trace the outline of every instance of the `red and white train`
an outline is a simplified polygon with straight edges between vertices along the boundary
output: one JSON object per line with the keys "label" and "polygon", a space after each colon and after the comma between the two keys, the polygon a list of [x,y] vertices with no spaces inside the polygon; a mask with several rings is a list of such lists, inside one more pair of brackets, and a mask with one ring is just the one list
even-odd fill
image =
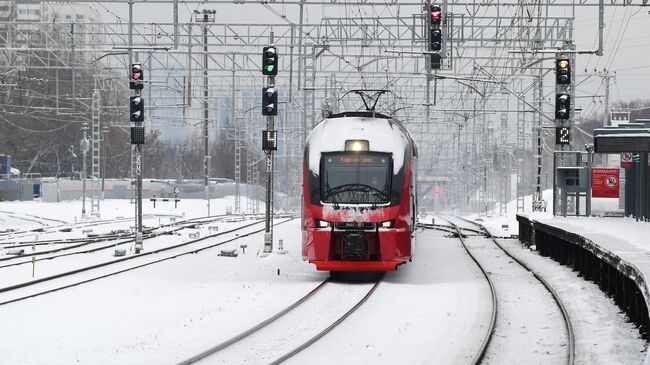
{"label": "red and white train", "polygon": [[417,150],[414,141],[401,122],[391,117],[372,112],[348,112],[329,116],[315,126],[308,137],[305,149],[303,172],[303,243],[302,250],[303,258],[316,265],[317,270],[336,271],[359,271],[372,272],[397,270],[397,266],[411,259],[414,251],[416,214],[417,210],[416,167]]}

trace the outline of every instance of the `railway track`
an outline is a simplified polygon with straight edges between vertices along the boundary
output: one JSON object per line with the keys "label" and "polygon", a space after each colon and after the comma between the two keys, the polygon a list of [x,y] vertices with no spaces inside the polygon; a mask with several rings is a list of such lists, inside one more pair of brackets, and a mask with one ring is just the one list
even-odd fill
{"label": "railway track", "polygon": [[[264,228],[258,229],[257,226],[265,221],[256,221],[247,225],[178,244],[154,250],[144,252],[136,255],[126,256],[60,273],[34,280],[0,288],[0,306],[64,289],[154,264],[160,262],[214,248],[241,238],[262,232]],[[208,240],[224,236],[216,243],[205,242]],[[288,218],[275,224],[278,225],[289,221],[294,218]],[[79,275],[86,272],[86,275]]]}
{"label": "railway track", "polygon": [[[44,250],[33,252],[27,252],[21,255],[0,257],[0,262],[7,261],[10,263],[4,264],[0,264],[0,269],[13,266],[32,263],[31,257],[39,257],[34,261],[49,260],[55,258],[86,253],[91,253],[103,250],[115,248],[120,245],[126,244],[134,241],[134,233],[126,234],[110,234],[89,238],[82,238],[71,240],[55,240],[39,241],[32,244],[49,245],[67,245],[62,247],[58,247],[48,250]],[[143,239],[146,240],[174,233],[184,229],[189,229],[201,225],[215,222],[230,216],[224,215],[195,218],[163,225],[145,230]],[[111,242],[104,245],[87,249],[77,250],[82,247],[106,241]],[[3,247],[6,249],[15,248],[31,247],[32,243],[23,245]],[[166,231],[154,232],[166,228],[177,227]],[[121,241],[114,242],[121,239]]]}
{"label": "railway track", "polygon": [[[33,216],[40,219],[50,220],[64,224],[54,225],[46,225],[42,227],[26,229],[17,231],[13,230],[9,230],[0,232],[0,241],[5,240],[8,238],[23,238],[37,234],[43,234],[61,232],[70,229],[80,229],[99,226],[106,224],[111,224],[129,222],[133,222],[134,218],[130,217],[100,220],[82,221],[72,223],[68,223],[64,221],[50,219]],[[167,215],[161,215],[145,214],[142,219],[153,219],[161,217],[170,217]],[[0,211],[0,213],[11,213],[4,211]],[[196,219],[206,218],[206,217],[191,218]],[[2,243],[7,245],[7,242]]]}
{"label": "railway track", "polygon": [[42,222],[43,221],[49,221],[66,224],[66,222],[62,220],[54,219],[35,215],[24,213],[17,213],[9,211],[0,211],[2,213],[8,214],[8,216],[19,220],[22,220],[39,224],[42,226],[50,227],[51,226]]}
{"label": "railway track", "polygon": [[[572,323],[567,311],[563,303],[554,289],[540,276],[536,273],[526,264],[512,255],[491,235],[489,231],[479,224],[459,217],[454,217],[451,219],[445,218],[449,223],[453,227],[457,230],[459,238],[464,248],[481,269],[486,277],[490,277],[472,253],[470,248],[465,243],[463,235],[460,231],[469,229],[466,227],[461,228],[451,220],[462,221],[465,225],[470,224],[477,227],[479,232],[493,243],[502,252],[537,279],[550,295],[561,313],[567,334],[567,353],[566,360],[568,365],[573,365],[575,361],[575,341]],[[494,333],[496,323],[497,307],[496,293],[494,285],[490,282],[490,286],[492,290],[494,308],[492,317],[494,320],[487,332],[480,352],[474,358],[473,364],[479,364],[484,357],[488,346]]]}
{"label": "railway track", "polygon": [[[36,233],[49,233],[59,231],[62,229],[73,228],[81,228],[95,226],[103,224],[112,223],[123,221],[127,219],[114,219],[112,220],[105,220],[87,221],[89,222],[82,221],[73,223],[69,223],[64,221],[55,220],[55,222],[62,224],[54,225],[43,225],[43,227],[33,228],[18,230],[7,230],[0,233],[0,239],[3,239],[8,236],[13,237],[23,235],[30,235]],[[19,219],[21,217],[16,217],[10,214],[9,216]],[[0,211],[0,213],[10,213],[12,212]],[[33,221],[30,219],[22,219],[24,220]]]}
{"label": "railway track", "polygon": [[452,222],[448,221],[453,229],[455,230],[460,241],[463,247],[470,257],[475,263],[480,270],[487,281],[490,289],[492,309],[491,312],[490,322],[477,353],[472,358],[472,364],[480,364],[486,354],[487,349],[493,336],[496,324],[498,307],[498,303],[495,286],[490,276],[466,244],[465,241],[465,236],[461,233],[461,228]]}
{"label": "railway track", "polygon": [[[337,283],[328,278],[298,300],[274,315],[233,337],[179,363],[179,365],[187,365],[203,362],[226,364],[250,362],[255,363],[280,364],[302,351],[326,335],[360,307],[372,295],[383,279],[383,274],[372,283],[361,284]],[[308,323],[305,327],[305,317],[318,323]]]}

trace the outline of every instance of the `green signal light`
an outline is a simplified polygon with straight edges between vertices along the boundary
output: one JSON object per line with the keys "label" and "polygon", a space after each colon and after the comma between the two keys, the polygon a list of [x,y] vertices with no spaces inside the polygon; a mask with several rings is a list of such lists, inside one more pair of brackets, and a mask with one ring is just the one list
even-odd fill
{"label": "green signal light", "polygon": [[272,65],[267,65],[269,66],[265,66],[266,71],[271,72],[273,71],[274,66]]}

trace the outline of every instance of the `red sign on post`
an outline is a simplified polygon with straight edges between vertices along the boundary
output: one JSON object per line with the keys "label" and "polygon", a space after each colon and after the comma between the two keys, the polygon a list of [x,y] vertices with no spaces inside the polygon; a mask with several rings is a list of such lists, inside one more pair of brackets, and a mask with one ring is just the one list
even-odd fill
{"label": "red sign on post", "polygon": [[592,168],[592,198],[619,198],[619,169],[603,168]]}
{"label": "red sign on post", "polygon": [[633,154],[628,152],[626,153],[621,153],[620,162],[621,160],[621,167],[624,168],[629,168],[633,166]]}

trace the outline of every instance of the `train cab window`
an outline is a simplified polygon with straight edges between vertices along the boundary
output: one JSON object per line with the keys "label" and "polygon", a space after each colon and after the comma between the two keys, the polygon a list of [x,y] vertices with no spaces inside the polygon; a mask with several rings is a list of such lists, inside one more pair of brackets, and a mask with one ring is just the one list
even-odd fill
{"label": "train cab window", "polygon": [[326,203],[361,204],[385,204],[391,201],[392,158],[390,154],[369,152],[362,153],[353,152],[322,154],[320,179],[321,201]]}

